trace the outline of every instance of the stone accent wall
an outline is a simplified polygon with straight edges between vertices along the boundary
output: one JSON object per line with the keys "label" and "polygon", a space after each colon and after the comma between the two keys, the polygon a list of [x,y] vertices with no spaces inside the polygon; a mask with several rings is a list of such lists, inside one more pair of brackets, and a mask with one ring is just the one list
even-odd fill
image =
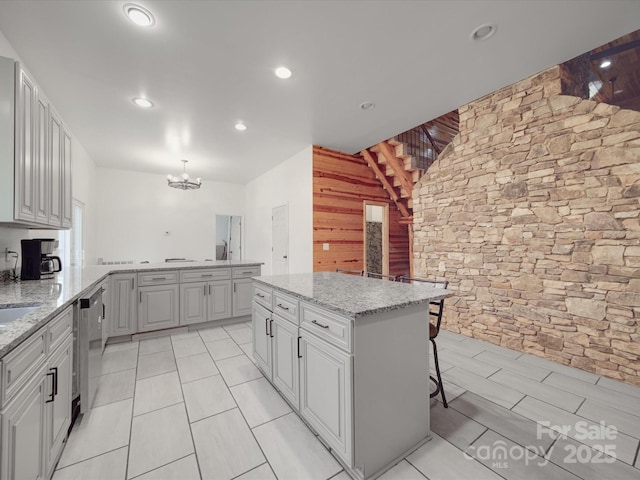
{"label": "stone accent wall", "polygon": [[555,67],[473,102],[460,108],[460,133],[416,185],[414,192],[414,267],[416,276],[448,279],[457,294],[446,301],[444,328],[640,386],[640,113],[561,94],[561,68]]}

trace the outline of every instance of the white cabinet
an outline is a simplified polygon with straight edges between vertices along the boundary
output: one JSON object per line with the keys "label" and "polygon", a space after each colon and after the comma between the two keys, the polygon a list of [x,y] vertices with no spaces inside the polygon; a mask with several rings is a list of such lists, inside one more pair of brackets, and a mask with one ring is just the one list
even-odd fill
{"label": "white cabinet", "polygon": [[71,420],[72,372],[72,308],[71,306],[2,359],[2,399],[0,403],[1,427],[1,439],[0,480],[50,478],[61,453]]}
{"label": "white cabinet", "polygon": [[0,223],[14,223],[27,226],[57,228],[71,228],[72,203],[71,160],[71,134],[54,110],[41,90],[19,63],[0,56],[0,104],[7,107],[0,110]]}
{"label": "white cabinet", "polygon": [[142,332],[167,328],[175,327],[179,325],[180,316],[179,303],[179,288],[178,284],[173,284],[169,285],[159,285],[139,287],[138,331]]}
{"label": "white cabinet", "polygon": [[187,325],[201,323],[207,321],[207,286],[206,282],[195,282],[180,285],[180,325]]}
{"label": "white cabinet", "polygon": [[271,316],[271,312],[262,306],[254,302],[252,309],[253,350],[253,356],[258,366],[270,381],[272,377],[272,366],[271,356],[272,344],[270,330]]}
{"label": "white cabinet", "polygon": [[334,347],[301,329],[300,334],[300,413],[338,455],[351,465],[352,459],[352,417],[351,388],[352,356]]}
{"label": "white cabinet", "polygon": [[71,228],[72,224],[72,169],[71,146],[71,135],[67,128],[63,127],[62,131],[61,148],[62,146],[61,159],[61,165],[62,169],[61,178],[61,201],[62,213],[61,226],[64,228]]}
{"label": "white cabinet", "polygon": [[229,318],[232,316],[232,299],[231,290],[232,286],[231,279],[231,269],[226,268],[218,269],[196,269],[184,270],[180,272],[180,301],[181,305],[180,320],[180,325],[187,325]]}
{"label": "white cabinet", "polygon": [[55,111],[50,108],[49,127],[49,146],[51,170],[50,169],[49,212],[49,218],[50,224],[62,225],[62,206],[61,202],[62,196],[62,172],[63,162],[61,142],[62,121]]}
{"label": "white cabinet", "polygon": [[36,188],[38,184],[38,176],[39,170],[36,164],[36,156],[35,147],[37,135],[36,133],[37,123],[34,116],[36,112],[36,87],[34,83],[21,68],[16,68],[16,76],[15,127],[16,125],[15,151],[15,219],[30,222],[35,222],[36,202]]}
{"label": "white cabinet", "polygon": [[247,278],[243,279],[233,279],[233,295],[232,316],[235,317],[249,315],[252,313],[251,307],[253,296],[253,284],[251,278]]}
{"label": "white cabinet", "polygon": [[45,436],[46,456],[47,460],[45,474],[48,479],[52,473],[56,463],[61,454],[71,421],[72,389],[72,339],[69,335],[64,344],[51,354],[48,364],[48,372],[52,385],[48,386],[48,395],[45,401]]}
{"label": "white cabinet", "polygon": [[[299,400],[299,354],[297,317],[293,319],[287,319],[265,308],[264,304],[254,301],[252,306],[253,340],[254,338],[253,352],[255,361],[264,374],[290,403],[297,408]],[[254,298],[261,299],[271,296],[271,292],[256,288]],[[287,305],[297,312],[297,300],[291,297],[287,297]]]}
{"label": "white cabinet", "polygon": [[110,296],[109,323],[111,336],[117,336],[135,333],[137,326],[137,277],[135,273],[127,273],[125,274],[112,274],[110,277],[110,284],[109,286]]}
{"label": "white cabinet", "polygon": [[46,458],[43,441],[44,437],[45,373],[44,366],[33,375],[31,382],[2,410],[2,457],[1,461],[2,469],[0,479],[5,480],[12,480],[17,479],[34,480],[44,478],[44,466]]}
{"label": "white cabinet", "polygon": [[298,326],[273,314],[273,321],[270,326],[272,337],[272,381],[278,390],[294,405],[298,405],[299,397],[299,373],[298,350]]}
{"label": "white cabinet", "polygon": [[46,97],[40,91],[37,96],[35,120],[37,123],[36,132],[37,136],[35,149],[36,155],[36,181],[35,194],[36,200],[35,221],[40,224],[48,225],[49,221],[51,180],[51,154],[49,146],[49,103]]}

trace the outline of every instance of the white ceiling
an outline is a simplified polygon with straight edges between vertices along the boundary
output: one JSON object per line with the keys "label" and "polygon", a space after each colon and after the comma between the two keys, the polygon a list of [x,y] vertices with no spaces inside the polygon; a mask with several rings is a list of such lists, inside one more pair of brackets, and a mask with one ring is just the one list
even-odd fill
{"label": "white ceiling", "polygon": [[[189,159],[188,173],[208,179],[239,183],[247,182],[312,143],[350,153],[355,152],[436,117],[474,99],[640,28],[640,0],[474,1],[168,1],[130,0],[149,9],[157,18],[154,28],[138,28],[123,15],[123,1],[1,1],[0,28],[97,165],[163,174],[181,172],[180,158]],[[497,25],[497,33],[489,39],[480,42],[469,39],[473,28],[488,23]],[[130,99],[144,94],[156,104],[152,110],[140,110]],[[285,63],[295,74],[286,82],[273,76],[273,69]],[[377,108],[365,112],[358,107],[364,101],[374,101]],[[233,128],[237,120],[243,120],[249,129],[241,133]]]}

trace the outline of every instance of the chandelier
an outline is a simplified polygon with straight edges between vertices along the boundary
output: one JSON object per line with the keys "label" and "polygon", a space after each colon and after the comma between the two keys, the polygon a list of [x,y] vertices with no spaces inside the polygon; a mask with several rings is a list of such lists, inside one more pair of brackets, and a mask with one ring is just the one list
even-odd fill
{"label": "chandelier", "polygon": [[167,175],[168,186],[174,188],[184,190],[199,189],[201,186],[201,179],[191,180],[186,172],[186,164],[189,160],[181,160],[183,163],[183,173],[179,176]]}

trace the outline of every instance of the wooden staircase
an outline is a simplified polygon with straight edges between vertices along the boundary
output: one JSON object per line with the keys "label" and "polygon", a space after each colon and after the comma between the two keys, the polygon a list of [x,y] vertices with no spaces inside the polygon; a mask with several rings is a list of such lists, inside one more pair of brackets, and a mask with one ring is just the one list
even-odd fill
{"label": "wooden staircase", "polygon": [[413,157],[405,153],[405,144],[392,138],[377,144],[361,152],[361,154],[398,208],[402,215],[402,223],[412,224],[412,191],[415,184],[425,171],[414,167]]}

